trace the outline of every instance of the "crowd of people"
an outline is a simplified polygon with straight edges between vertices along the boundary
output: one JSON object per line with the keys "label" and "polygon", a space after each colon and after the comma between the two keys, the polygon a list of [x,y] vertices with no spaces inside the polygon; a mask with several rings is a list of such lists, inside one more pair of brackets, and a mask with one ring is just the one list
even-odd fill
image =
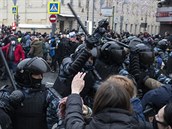
{"label": "crowd of people", "polygon": [[[8,65],[15,82],[16,87],[6,85],[1,87],[0,92],[0,125],[2,129],[92,129],[172,129],[172,39],[172,35],[167,32],[163,35],[151,35],[146,32],[135,35],[126,32],[118,34],[109,30],[108,24],[105,23],[106,26],[99,26],[93,35],[87,36],[83,33],[80,33],[75,30],[68,32],[62,32],[51,36],[51,34],[34,32],[28,32],[24,33],[20,31],[12,31],[11,28],[3,25],[1,26],[0,47],[4,53]],[[57,72],[58,76],[53,87],[46,87],[42,82],[43,74],[47,72]],[[8,78],[8,73],[5,68],[4,61],[0,57],[0,79],[4,80]]]}

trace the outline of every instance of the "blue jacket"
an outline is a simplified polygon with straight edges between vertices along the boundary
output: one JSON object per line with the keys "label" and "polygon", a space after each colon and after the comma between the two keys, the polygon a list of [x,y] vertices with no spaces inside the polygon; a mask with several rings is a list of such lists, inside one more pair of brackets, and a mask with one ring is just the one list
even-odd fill
{"label": "blue jacket", "polygon": [[131,105],[132,103],[132,108],[134,112],[134,117],[138,120],[140,120],[145,121],[145,117],[143,113],[143,108],[141,102],[141,100],[139,98],[135,97],[136,98],[131,98],[130,101]]}
{"label": "blue jacket", "polygon": [[144,109],[145,109],[145,107],[149,104],[150,104],[155,108],[157,109],[155,110],[158,110],[165,105],[170,101],[172,101],[172,85],[164,85],[162,86],[157,88],[149,91],[144,95],[141,101]]}

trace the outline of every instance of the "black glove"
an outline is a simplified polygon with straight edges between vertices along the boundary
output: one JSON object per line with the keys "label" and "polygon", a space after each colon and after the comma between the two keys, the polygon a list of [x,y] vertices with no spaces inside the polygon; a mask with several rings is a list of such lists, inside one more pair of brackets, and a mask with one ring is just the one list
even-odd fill
{"label": "black glove", "polygon": [[23,95],[22,91],[18,90],[15,90],[10,94],[9,98],[11,107],[12,106],[14,107],[12,108],[17,108],[17,106],[19,106],[24,100],[24,93]]}
{"label": "black glove", "polygon": [[142,86],[149,77],[147,74],[148,73],[143,72],[141,74],[140,72],[138,83],[139,85],[142,84]]}
{"label": "black glove", "polygon": [[14,90],[8,97],[4,95],[4,97],[0,99],[0,107],[6,112],[10,114],[11,113],[15,110],[15,107],[16,109],[18,105],[19,106],[23,101],[24,100],[24,96],[22,92],[18,90]]}
{"label": "black glove", "polygon": [[154,106],[151,102],[147,104],[146,104],[144,108],[143,106],[144,110],[143,113],[147,121],[149,121],[149,118],[156,115],[157,111],[158,111],[156,107],[155,108],[155,104]]}
{"label": "black glove", "polygon": [[90,49],[91,49],[96,46],[99,41],[98,40],[95,36],[88,36],[85,41],[86,42],[86,46]]}

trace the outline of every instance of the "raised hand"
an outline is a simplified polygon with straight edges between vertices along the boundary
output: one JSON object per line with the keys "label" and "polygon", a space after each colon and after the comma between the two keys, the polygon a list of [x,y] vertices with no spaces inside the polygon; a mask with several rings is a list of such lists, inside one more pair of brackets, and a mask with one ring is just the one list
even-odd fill
{"label": "raised hand", "polygon": [[81,94],[79,93],[83,90],[85,83],[84,78],[86,74],[87,73],[79,72],[78,72],[73,79],[71,85],[71,93],[72,93]]}

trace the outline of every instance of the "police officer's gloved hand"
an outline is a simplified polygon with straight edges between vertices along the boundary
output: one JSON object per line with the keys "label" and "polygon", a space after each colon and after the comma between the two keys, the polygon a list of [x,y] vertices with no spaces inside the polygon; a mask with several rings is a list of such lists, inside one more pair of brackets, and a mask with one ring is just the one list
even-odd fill
{"label": "police officer's gloved hand", "polygon": [[146,74],[148,73],[143,72],[141,73],[140,73],[138,82],[140,82],[138,83],[144,85],[145,81],[150,77]]}
{"label": "police officer's gloved hand", "polygon": [[146,120],[151,122],[149,118],[150,118],[156,115],[157,109],[152,103],[149,103],[145,105],[144,110],[143,112],[146,119]]}
{"label": "police officer's gloved hand", "polygon": [[99,42],[97,38],[94,36],[88,36],[85,41],[86,43],[87,48],[91,49],[96,46],[97,46],[98,42]]}
{"label": "police officer's gloved hand", "polygon": [[22,91],[18,90],[14,90],[10,95],[10,97],[9,95],[10,104],[13,108],[17,108],[20,104],[21,106],[21,104],[24,100],[24,93],[23,95]]}

